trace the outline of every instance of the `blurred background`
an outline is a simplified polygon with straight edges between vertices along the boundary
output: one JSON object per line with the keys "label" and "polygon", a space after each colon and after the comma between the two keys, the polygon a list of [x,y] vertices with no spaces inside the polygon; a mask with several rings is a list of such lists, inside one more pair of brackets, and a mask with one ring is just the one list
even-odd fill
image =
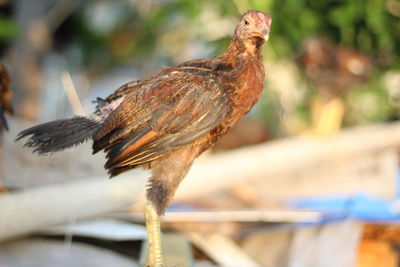
{"label": "blurred background", "polygon": [[[40,4],[29,1],[2,1],[1,7],[0,30],[0,51],[3,60],[11,71],[14,95],[13,101],[17,115],[25,119],[46,120],[58,118],[72,111],[63,93],[61,73],[68,71],[76,85],[78,96],[83,101],[108,94],[125,81],[147,76],[159,70],[162,65],[175,65],[192,58],[209,58],[220,54],[227,46],[240,14],[249,9],[267,10],[274,17],[270,43],[265,46],[264,57],[268,74],[264,96],[253,113],[263,124],[272,138],[299,133],[313,125],[312,105],[316,95],[327,95],[340,98],[346,110],[343,119],[343,126],[350,126],[398,119],[399,78],[398,74],[400,37],[399,24],[400,5],[398,1],[373,0],[366,2],[361,0],[347,1],[267,1],[185,1],[108,1],[62,1],[40,0]],[[89,113],[92,107],[84,105]]]}
{"label": "blurred background", "polygon": [[[185,184],[171,211],[233,211],[210,223],[216,214],[206,214],[197,221],[189,215],[183,219],[165,216],[165,231],[175,234],[170,242],[181,242],[191,247],[187,261],[207,266],[399,266],[399,233],[398,173],[400,136],[400,0],[223,0],[190,1],[186,0],[106,0],[90,1],[68,0],[0,0],[0,61],[10,73],[12,96],[13,118],[7,114],[10,131],[3,132],[2,171],[3,197],[16,194],[12,200],[0,199],[0,218],[11,218],[2,228],[9,233],[0,239],[11,240],[23,234],[37,233],[19,242],[13,241],[2,244],[0,262],[9,266],[45,266],[43,260],[52,267],[56,261],[59,266],[100,266],[118,263],[130,265],[139,262],[143,229],[128,228],[140,223],[141,199],[128,192],[109,196],[101,201],[115,204],[103,209],[92,207],[98,199],[79,199],[88,192],[71,190],[66,200],[52,199],[52,190],[62,195],[67,185],[82,188],[80,182],[95,181],[88,188],[107,185],[103,154],[92,158],[89,145],[49,157],[37,157],[13,141],[18,131],[36,123],[92,112],[95,106],[90,102],[97,97],[105,97],[124,83],[154,74],[164,66],[172,66],[194,58],[211,58],[223,52],[228,44],[240,15],[250,8],[270,13],[273,19],[270,39],[264,47],[264,62],[267,72],[264,92],[256,107],[225,137],[213,149],[190,174],[203,182],[198,184],[191,180]],[[92,217],[103,219],[99,232],[120,231],[128,236],[122,240],[82,231],[81,236],[68,228],[81,219]],[[33,211],[23,206],[33,197],[17,193],[37,187],[45,203],[39,202]],[[142,196],[145,188],[123,177],[106,191],[132,187]],[[43,210],[42,220],[24,224],[22,230],[11,222]],[[73,262],[92,248],[102,263]],[[75,198],[86,203],[87,211],[80,211],[78,202],[74,208],[65,201]],[[68,230],[43,228],[66,222]],[[64,208],[72,213],[58,218],[55,211]],[[248,210],[257,212],[247,222],[243,222]],[[26,259],[30,265],[19,265],[18,257]],[[22,247],[31,252],[21,255],[17,253]],[[76,248],[65,252],[64,243]],[[45,260],[39,255],[53,251]],[[343,251],[342,244],[348,244],[348,249]],[[335,260],[326,255],[339,255]]]}

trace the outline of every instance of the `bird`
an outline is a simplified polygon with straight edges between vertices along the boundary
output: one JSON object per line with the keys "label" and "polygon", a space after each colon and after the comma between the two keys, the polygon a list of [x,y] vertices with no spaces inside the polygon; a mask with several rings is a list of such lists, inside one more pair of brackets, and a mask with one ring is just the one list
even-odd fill
{"label": "bird", "polygon": [[314,131],[316,135],[328,135],[336,132],[340,129],[344,115],[345,110],[345,106],[341,98],[344,93],[358,85],[366,82],[371,74],[372,66],[371,60],[366,56],[360,52],[350,48],[337,45],[319,37],[310,37],[305,39],[299,51],[299,66],[304,69],[307,77],[315,84],[318,89],[318,95],[312,105],[312,112],[314,127]]}
{"label": "bird", "polygon": [[48,122],[19,132],[16,141],[29,136],[24,145],[33,148],[33,152],[44,154],[65,149],[89,140],[93,140],[93,153],[105,150],[107,159],[104,167],[112,177],[137,167],[151,170],[146,195],[145,214],[148,237],[148,249],[147,266],[163,266],[160,236],[160,219],[182,180],[189,170],[195,158],[208,149],[254,106],[263,91],[265,72],[262,56],[263,45],[269,38],[272,20],[270,15],[261,11],[249,10],[242,15],[235,29],[232,39],[225,52],[211,59],[197,59],[188,61],[173,67],[166,67],[156,74],[144,79],[130,82],[122,86],[105,99],[97,98],[95,112],[87,116],[80,116]]}
{"label": "bird", "polygon": [[7,130],[9,129],[7,121],[5,115],[6,113],[12,115],[13,113],[13,107],[10,101],[11,101],[13,94],[10,87],[10,77],[8,72],[6,68],[3,64],[0,63],[0,123],[1,131],[3,131],[3,129]]}

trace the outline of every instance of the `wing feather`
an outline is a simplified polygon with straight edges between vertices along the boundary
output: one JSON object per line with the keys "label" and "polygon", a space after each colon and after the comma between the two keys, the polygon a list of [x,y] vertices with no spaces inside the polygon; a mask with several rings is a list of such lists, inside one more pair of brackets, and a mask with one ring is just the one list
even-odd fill
{"label": "wing feather", "polygon": [[219,124],[229,111],[229,106],[218,78],[210,72],[197,70],[194,74],[192,68],[181,69],[176,68],[167,73],[166,71],[156,79],[151,80],[140,89],[125,98],[118,108],[111,113],[104,126],[97,134],[93,147],[95,152],[105,148],[108,160],[105,166],[110,170],[111,175],[115,175],[130,168],[149,162],[199,138],[212,130]]}

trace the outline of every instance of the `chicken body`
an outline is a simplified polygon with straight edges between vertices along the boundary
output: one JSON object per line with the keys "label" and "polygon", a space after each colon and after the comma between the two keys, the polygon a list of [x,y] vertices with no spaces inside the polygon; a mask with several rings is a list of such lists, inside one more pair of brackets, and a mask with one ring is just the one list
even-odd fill
{"label": "chicken body", "polygon": [[96,111],[89,117],[79,117],[51,122],[36,126],[21,132],[17,139],[30,136],[25,145],[34,148],[37,153],[53,152],[78,144],[88,139],[93,139],[93,152],[106,151],[108,160],[105,165],[112,177],[133,168],[142,167],[153,170],[146,197],[154,204],[158,215],[162,214],[173,196],[179,184],[190,168],[195,158],[213,145],[218,138],[224,134],[244,115],[248,112],[258,99],[264,87],[264,69],[262,61],[262,46],[268,36],[272,20],[269,15],[259,11],[248,11],[242,17],[236,29],[235,34],[226,52],[212,60],[192,60],[175,67],[167,68],[149,78],[125,84],[105,99],[97,99]]}

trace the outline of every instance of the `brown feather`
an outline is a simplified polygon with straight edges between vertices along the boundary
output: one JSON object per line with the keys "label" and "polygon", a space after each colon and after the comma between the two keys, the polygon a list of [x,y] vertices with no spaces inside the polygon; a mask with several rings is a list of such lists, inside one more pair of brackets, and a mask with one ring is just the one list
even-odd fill
{"label": "brown feather", "polygon": [[117,167],[121,167],[124,166],[129,165],[129,158],[123,161],[120,160],[123,159],[124,159],[126,155],[127,155],[134,152],[136,150],[142,146],[150,142],[157,134],[156,132],[152,131],[150,131],[134,143],[125,149],[120,155],[115,158],[115,161],[119,161]]}

